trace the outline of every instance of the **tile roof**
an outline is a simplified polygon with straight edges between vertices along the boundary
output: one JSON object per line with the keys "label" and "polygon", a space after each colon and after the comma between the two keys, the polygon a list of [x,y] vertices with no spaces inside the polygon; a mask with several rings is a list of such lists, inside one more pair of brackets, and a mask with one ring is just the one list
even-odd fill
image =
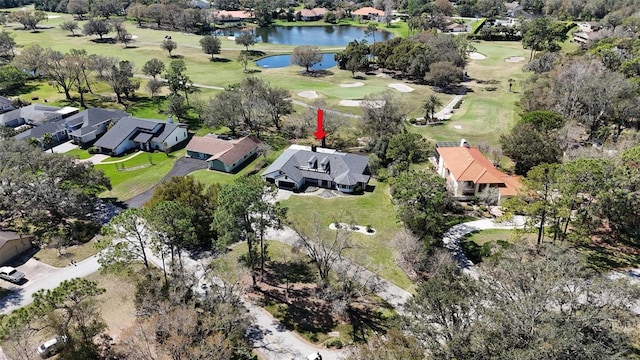
{"label": "tile roof", "polygon": [[221,10],[219,11],[215,11],[213,12],[213,16],[217,18],[221,18],[226,17],[240,19],[251,19],[255,18],[254,14],[252,12],[240,10],[234,11]]}
{"label": "tile roof", "polygon": [[378,16],[384,16],[385,12],[381,10],[371,7],[364,7],[352,12],[352,15],[363,16],[375,15]]}
{"label": "tile roof", "polygon": [[495,168],[491,162],[481,153],[479,149],[474,147],[459,146],[457,147],[440,147],[436,149],[440,156],[443,160],[447,169],[451,172],[457,181],[471,181],[476,184],[504,184],[504,187],[498,187],[502,195],[515,195],[518,189],[521,185],[518,177],[505,174]]}
{"label": "tile roof", "polygon": [[[301,182],[304,178],[333,181],[342,185],[354,185],[359,182],[367,183],[371,177],[365,174],[369,159],[367,156],[338,152],[334,150],[319,148],[314,152],[305,147],[297,146],[291,146],[282,153],[262,174],[263,176],[278,171],[280,171],[296,182]],[[317,160],[317,167],[312,169],[308,167],[308,162]],[[321,170],[321,164],[328,164],[328,171]]]}
{"label": "tile roof", "polygon": [[301,9],[299,12],[302,17],[313,17],[324,16],[329,10],[325,8],[315,8],[311,9]]}

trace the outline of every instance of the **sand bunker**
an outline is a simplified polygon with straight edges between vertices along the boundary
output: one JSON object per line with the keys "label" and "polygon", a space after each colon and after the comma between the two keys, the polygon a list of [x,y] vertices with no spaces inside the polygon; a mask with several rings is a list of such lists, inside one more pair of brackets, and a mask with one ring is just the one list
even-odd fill
{"label": "sand bunker", "polygon": [[227,39],[228,40],[234,41],[235,40],[235,36],[228,36]]}
{"label": "sand bunker", "polygon": [[456,129],[462,129],[462,126],[458,125],[457,125],[452,126]]}
{"label": "sand bunker", "polygon": [[364,86],[364,83],[360,82],[354,82],[356,83],[352,83],[340,84],[340,87],[346,88],[357,87]]}
{"label": "sand bunker", "polygon": [[505,62],[514,63],[520,62],[525,60],[525,58],[521,56],[512,56],[505,59]]}
{"label": "sand bunker", "polygon": [[393,84],[388,84],[387,86],[401,92],[405,93],[414,91],[414,89],[410,87],[405,84],[399,83],[391,83]]}
{"label": "sand bunker", "polygon": [[59,18],[62,16],[54,15],[50,15],[46,18],[51,19]]}
{"label": "sand bunker", "polygon": [[[341,100],[338,105],[349,107],[358,107],[362,105],[366,101],[362,100]],[[369,104],[373,107],[381,107],[385,104],[384,100],[374,100],[372,101],[368,101]]]}
{"label": "sand bunker", "polygon": [[470,54],[469,52],[469,58],[476,60],[481,60],[486,59],[486,56],[480,53],[475,52],[471,52]]}
{"label": "sand bunker", "polygon": [[376,77],[383,78],[388,78],[392,77],[388,74],[384,73],[380,73],[376,74]]}
{"label": "sand bunker", "polygon": [[309,99],[314,99],[319,97],[319,94],[315,91],[302,91],[297,94],[298,96]]}

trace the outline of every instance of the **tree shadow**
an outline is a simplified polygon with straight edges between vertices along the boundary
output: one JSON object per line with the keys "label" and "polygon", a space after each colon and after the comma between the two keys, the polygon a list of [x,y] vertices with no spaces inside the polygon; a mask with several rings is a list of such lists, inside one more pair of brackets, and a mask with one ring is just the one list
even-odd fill
{"label": "tree shadow", "polygon": [[263,72],[259,69],[248,69],[244,72],[248,74],[260,73]]}
{"label": "tree shadow", "polygon": [[333,75],[335,74],[331,71],[327,70],[312,70],[308,71],[304,70],[300,72],[301,75],[311,77],[324,77]]}
{"label": "tree shadow", "polygon": [[34,92],[40,89],[41,85],[39,84],[27,84],[15,89],[8,89],[4,91],[3,90],[3,95],[8,96],[17,96]]}
{"label": "tree shadow", "polygon": [[211,59],[210,58],[210,62],[219,63],[226,63],[231,62],[231,60],[226,58],[223,58],[215,57]]}
{"label": "tree shadow", "polygon": [[248,52],[245,50],[241,50],[241,53],[245,53],[250,57],[262,57],[266,55],[266,52],[258,50],[249,50]]}
{"label": "tree shadow", "polygon": [[169,58],[172,59],[182,59],[185,57],[182,55],[177,55],[173,54],[175,55],[170,55]]}
{"label": "tree shadow", "polygon": [[93,39],[89,41],[99,44],[114,44],[116,43],[116,39],[112,38],[101,38],[103,39],[97,38],[99,39]]}

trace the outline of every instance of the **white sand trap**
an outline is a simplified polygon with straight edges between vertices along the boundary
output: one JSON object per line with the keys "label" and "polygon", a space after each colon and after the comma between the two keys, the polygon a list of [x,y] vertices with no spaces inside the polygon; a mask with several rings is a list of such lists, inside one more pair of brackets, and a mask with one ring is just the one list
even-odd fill
{"label": "white sand trap", "polygon": [[[358,107],[362,105],[364,101],[362,100],[341,100],[338,105],[349,107]],[[369,101],[373,107],[380,107],[384,106],[384,100],[379,100],[375,101]]]}
{"label": "white sand trap", "polygon": [[136,39],[139,37],[136,35],[131,35],[130,39],[131,38],[132,39]]}
{"label": "white sand trap", "polygon": [[235,40],[235,36],[228,36],[227,39],[233,41]]}
{"label": "white sand trap", "polygon": [[396,90],[400,92],[406,93],[414,91],[414,89],[405,84],[399,83],[390,83],[392,84],[388,84],[387,86]]}
{"label": "white sand trap", "polygon": [[52,19],[59,18],[62,16],[54,15],[50,15],[49,14],[48,19]]}
{"label": "white sand trap", "polygon": [[457,125],[452,126],[456,129],[462,129],[462,126],[458,125]]}
{"label": "white sand trap", "polygon": [[505,58],[505,62],[514,63],[521,62],[525,60],[525,58],[521,56],[512,56],[506,59]]}
{"label": "white sand trap", "polygon": [[469,58],[476,60],[482,60],[486,59],[486,56],[480,53],[474,52],[470,52],[469,54]]}
{"label": "white sand trap", "polygon": [[340,87],[347,88],[355,87],[359,87],[364,86],[364,83],[360,82],[354,82],[356,83],[352,83],[340,84]]}
{"label": "white sand trap", "polygon": [[298,96],[309,99],[314,99],[319,97],[319,94],[315,91],[302,91],[297,94]]}
{"label": "white sand trap", "polygon": [[384,78],[390,78],[390,75],[385,73],[379,73],[375,75],[377,76],[375,77]]}

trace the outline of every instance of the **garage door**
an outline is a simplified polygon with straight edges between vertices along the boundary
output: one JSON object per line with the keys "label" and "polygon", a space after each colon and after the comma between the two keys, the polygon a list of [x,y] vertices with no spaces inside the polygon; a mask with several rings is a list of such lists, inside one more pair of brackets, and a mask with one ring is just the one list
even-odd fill
{"label": "garage door", "polygon": [[279,181],[278,184],[279,187],[285,189],[295,189],[295,183],[287,181]]}

